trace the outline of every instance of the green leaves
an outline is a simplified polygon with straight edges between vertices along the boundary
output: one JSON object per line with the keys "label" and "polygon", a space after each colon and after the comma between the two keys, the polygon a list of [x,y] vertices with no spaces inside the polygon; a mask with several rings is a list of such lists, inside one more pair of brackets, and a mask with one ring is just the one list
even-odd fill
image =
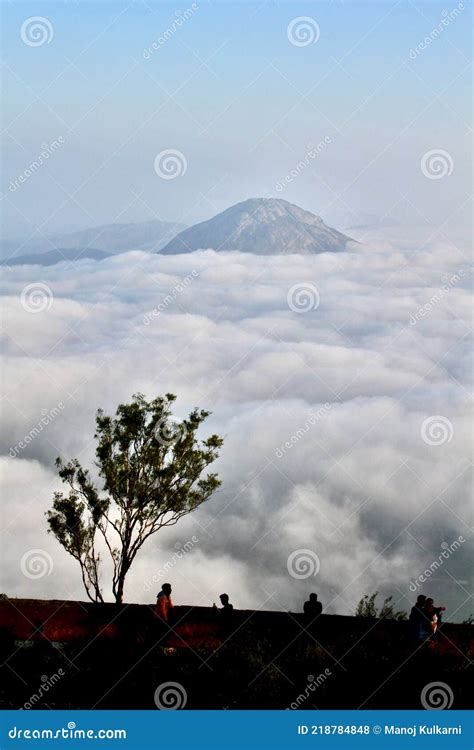
{"label": "green leaves", "polygon": [[78,559],[85,553],[90,543],[90,531],[85,523],[83,519],[84,503],[80,502],[78,497],[73,491],[67,497],[57,491],[54,496],[53,509],[47,512],[49,529],[68,552]]}
{"label": "green leaves", "polygon": [[406,612],[402,611],[395,611],[393,601],[393,596],[390,596],[385,599],[382,606],[378,612],[375,602],[379,592],[377,591],[370,596],[367,594],[360,599],[356,608],[355,615],[359,617],[405,620],[407,616]]}

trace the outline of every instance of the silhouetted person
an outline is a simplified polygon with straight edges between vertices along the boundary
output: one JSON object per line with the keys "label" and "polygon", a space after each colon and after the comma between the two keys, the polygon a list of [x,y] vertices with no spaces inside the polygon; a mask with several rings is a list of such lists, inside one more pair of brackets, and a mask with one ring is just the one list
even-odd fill
{"label": "silhouetted person", "polygon": [[310,593],[309,600],[304,603],[303,609],[304,613],[308,619],[313,620],[318,617],[322,612],[322,604],[318,600],[318,595],[315,593]]}
{"label": "silhouetted person", "polygon": [[[229,598],[228,594],[224,593],[219,596],[220,602],[221,600],[222,608],[218,610],[224,614],[230,614],[233,610],[233,605],[229,602]],[[213,608],[218,609],[214,603]]]}
{"label": "silhouetted person", "polygon": [[172,588],[169,583],[164,583],[160,592],[158,593],[155,611],[156,616],[168,624],[170,615],[174,607],[171,597]]}
{"label": "silhouetted person", "polygon": [[410,611],[409,621],[411,625],[413,637],[418,641],[423,641],[428,637],[429,633],[427,625],[427,618],[424,611],[426,601],[426,597],[421,594],[418,596],[415,604]]}
{"label": "silhouetted person", "polygon": [[424,611],[427,616],[431,618],[435,616],[438,618],[438,624],[440,624],[441,618],[441,612],[445,611],[446,607],[442,606],[436,607],[434,605],[434,600],[431,598],[427,598],[425,602]]}
{"label": "silhouetted person", "polygon": [[231,629],[231,624],[233,620],[233,605],[229,602],[229,598],[228,594],[224,593],[219,596],[222,607],[220,608],[216,607],[215,603],[213,604],[213,608],[218,614],[220,625],[221,634],[224,636],[228,635]]}

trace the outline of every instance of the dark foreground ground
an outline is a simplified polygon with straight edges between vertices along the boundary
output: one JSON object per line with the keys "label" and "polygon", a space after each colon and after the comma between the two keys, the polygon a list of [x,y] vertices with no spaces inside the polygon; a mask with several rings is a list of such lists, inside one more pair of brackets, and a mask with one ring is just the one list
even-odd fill
{"label": "dark foreground ground", "polygon": [[236,611],[231,622],[226,622],[210,609],[177,607],[172,630],[155,621],[152,607],[137,605],[96,605],[74,602],[4,599],[0,601],[0,708],[111,709],[155,709],[159,707],[182,707],[188,709],[350,709],[423,708],[422,693],[432,683],[443,683],[439,699],[452,709],[471,709],[473,626],[445,624],[434,647],[413,643],[408,623],[326,615],[310,626],[301,615],[273,612]]}

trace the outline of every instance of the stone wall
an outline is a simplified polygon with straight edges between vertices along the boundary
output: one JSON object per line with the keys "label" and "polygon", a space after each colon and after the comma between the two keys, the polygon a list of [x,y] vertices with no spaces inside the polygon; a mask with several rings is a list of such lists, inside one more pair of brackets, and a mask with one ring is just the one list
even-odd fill
{"label": "stone wall", "polygon": [[[43,640],[65,643],[101,638],[108,639],[119,637],[131,638],[139,642],[144,641],[157,626],[153,604],[147,605],[130,604],[118,605],[110,603],[100,604],[73,601],[0,598],[0,630],[18,640]],[[314,633],[326,643],[342,641],[349,645],[355,644],[362,638],[370,637],[373,649],[397,649],[400,643],[410,637],[409,623],[390,620],[381,621],[334,615],[322,615],[313,627]],[[212,608],[177,606],[174,611],[173,629],[165,638],[164,645],[176,648],[205,646],[211,648],[227,638],[220,617]],[[302,614],[266,611],[235,610],[232,622],[232,631],[244,626],[251,626],[256,634],[282,644],[297,636],[305,622]],[[440,645],[444,651],[474,652],[474,628],[461,624],[443,623],[444,637]]]}

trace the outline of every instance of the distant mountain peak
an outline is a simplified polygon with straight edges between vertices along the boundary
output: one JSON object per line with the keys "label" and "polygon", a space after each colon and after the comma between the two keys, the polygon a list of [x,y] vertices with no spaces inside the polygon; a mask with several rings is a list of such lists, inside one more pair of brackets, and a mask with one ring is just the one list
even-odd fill
{"label": "distant mountain peak", "polygon": [[171,240],[160,252],[164,254],[174,254],[190,252],[200,249],[213,249],[217,251],[238,251],[265,255],[280,254],[315,254],[325,252],[342,252],[350,238],[325,224],[321,217],[279,198],[252,198],[234,205],[208,220],[187,228]]}

